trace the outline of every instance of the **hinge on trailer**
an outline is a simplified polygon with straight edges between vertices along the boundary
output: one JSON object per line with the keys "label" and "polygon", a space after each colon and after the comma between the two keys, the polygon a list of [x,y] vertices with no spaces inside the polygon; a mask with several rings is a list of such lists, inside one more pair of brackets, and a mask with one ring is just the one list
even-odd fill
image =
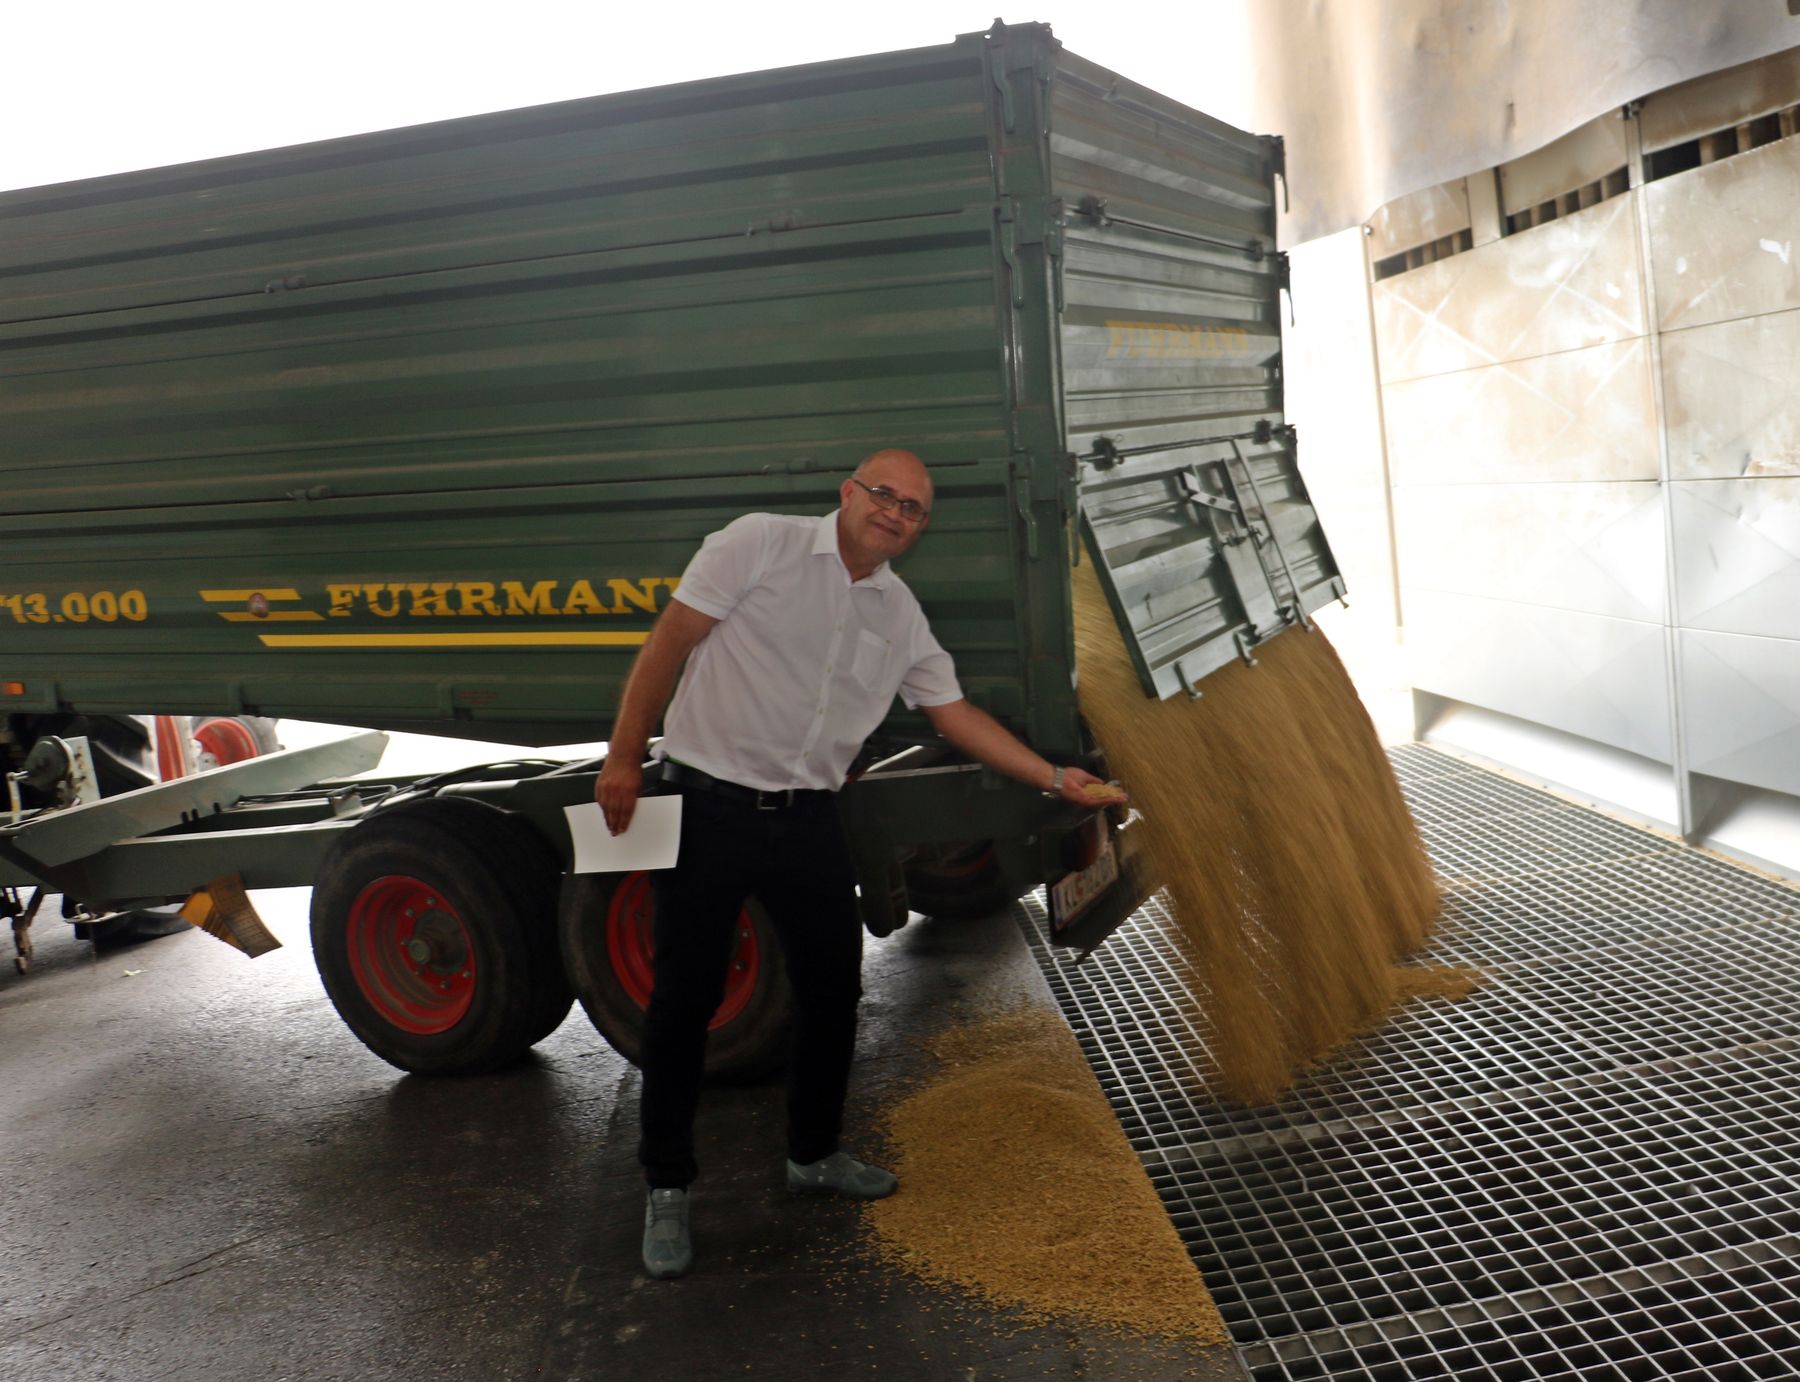
{"label": "hinge on trailer", "polygon": [[1018,227],[1015,218],[1015,210],[1009,199],[1000,213],[1000,251],[1008,270],[1010,300],[1015,308],[1022,308],[1025,304],[1025,289],[1018,258]]}
{"label": "hinge on trailer", "polygon": [[1279,135],[1267,136],[1273,177],[1280,179],[1282,188],[1282,209],[1285,214],[1290,210],[1288,188],[1287,168],[1284,137]]}
{"label": "hinge on trailer", "polygon": [[1008,132],[1014,131],[1016,126],[1014,96],[1006,68],[1005,24],[997,17],[987,34],[991,79],[1000,96],[1003,128]]}
{"label": "hinge on trailer", "polygon": [[1034,561],[1040,558],[1038,527],[1036,517],[1032,510],[1033,490],[1030,475],[1030,461],[1028,457],[1018,456],[1012,460],[1013,491],[1015,505],[1025,528],[1027,557]]}
{"label": "hinge on trailer", "polygon": [[1279,251],[1275,256],[1276,265],[1275,274],[1278,294],[1285,293],[1288,298],[1290,326],[1295,325],[1295,311],[1294,298],[1291,285],[1291,259],[1287,251]]}

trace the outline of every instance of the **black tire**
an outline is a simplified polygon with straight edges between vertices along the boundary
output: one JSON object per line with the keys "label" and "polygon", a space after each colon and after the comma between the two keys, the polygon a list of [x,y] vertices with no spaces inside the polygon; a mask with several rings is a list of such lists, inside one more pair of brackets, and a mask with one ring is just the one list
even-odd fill
{"label": "black tire", "polygon": [[[571,996],[557,956],[553,924],[558,874],[554,857],[530,827],[496,808],[464,798],[427,798],[378,813],[345,833],[323,860],[312,894],[311,933],[316,964],[327,994],[351,1031],[374,1053],[402,1070],[419,1074],[466,1074],[492,1070],[514,1061],[566,1014]],[[418,941],[424,953],[408,957],[402,942]]]}
{"label": "black tire", "polygon": [[535,913],[526,934],[534,955],[534,972],[542,977],[534,984],[534,1012],[527,1026],[528,1046],[533,1046],[557,1030],[568,1017],[575,1001],[574,990],[564,969],[557,938],[557,912],[563,864],[539,831],[518,816],[465,800],[444,798],[444,805],[478,806],[495,820],[494,827],[509,834],[514,859],[523,874],[548,880],[548,884],[534,900]]}
{"label": "black tire", "polygon": [[[640,1063],[643,1016],[650,987],[648,929],[655,912],[648,873],[572,875],[565,880],[559,922],[563,961],[584,1010],[601,1036],[633,1065]],[[785,1065],[794,999],[775,934],[761,905],[751,898],[741,917],[740,947],[733,962],[747,967],[735,971],[714,1026],[709,1032],[704,1070],[707,1078],[720,1083],[748,1083],[765,1078]]]}
{"label": "black tire", "polygon": [[990,841],[922,848],[905,866],[904,872],[910,908],[930,917],[955,921],[978,920],[1006,909],[1030,888],[1005,871]]}

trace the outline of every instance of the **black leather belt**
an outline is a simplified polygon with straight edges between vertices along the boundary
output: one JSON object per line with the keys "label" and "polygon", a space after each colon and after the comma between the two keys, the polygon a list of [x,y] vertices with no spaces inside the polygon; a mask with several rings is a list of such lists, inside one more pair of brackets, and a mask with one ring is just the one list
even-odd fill
{"label": "black leather belt", "polygon": [[663,764],[662,781],[688,791],[708,793],[730,801],[742,803],[763,811],[776,811],[820,803],[834,796],[832,792],[822,789],[760,790],[718,778],[692,767],[666,758]]}

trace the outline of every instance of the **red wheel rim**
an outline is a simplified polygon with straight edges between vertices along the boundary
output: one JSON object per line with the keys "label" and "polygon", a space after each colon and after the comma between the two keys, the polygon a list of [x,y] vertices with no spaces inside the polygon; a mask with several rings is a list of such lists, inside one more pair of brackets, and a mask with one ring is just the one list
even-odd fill
{"label": "red wheel rim", "polygon": [[[606,942],[612,969],[628,997],[640,1007],[647,1007],[654,984],[653,955],[654,892],[648,872],[638,872],[625,876],[611,893],[605,923]],[[748,908],[740,910],[736,940],[722,1000],[709,1024],[709,1030],[717,1030],[742,1014],[757,987],[761,964],[760,950]]]}
{"label": "red wheel rim", "polygon": [[163,781],[173,781],[186,775],[186,767],[183,761],[180,739],[181,731],[174,716],[155,716],[155,738],[159,777]]}
{"label": "red wheel rim", "polygon": [[250,760],[259,756],[258,746],[250,730],[237,720],[226,718],[206,721],[196,729],[193,737],[219,766]]}
{"label": "red wheel rim", "polygon": [[450,1030],[468,1014],[478,979],[475,952],[469,932],[451,904],[439,892],[418,879],[398,875],[379,878],[362,888],[350,906],[346,927],[348,957],[354,982],[378,1017],[399,1030],[418,1035],[435,1035]]}

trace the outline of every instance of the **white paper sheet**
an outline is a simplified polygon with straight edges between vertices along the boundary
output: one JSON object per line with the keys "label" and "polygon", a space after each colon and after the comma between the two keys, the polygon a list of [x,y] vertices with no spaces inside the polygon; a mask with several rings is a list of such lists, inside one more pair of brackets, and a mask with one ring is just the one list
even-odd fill
{"label": "white paper sheet", "polygon": [[574,849],[574,873],[619,872],[672,867],[677,859],[682,798],[678,795],[640,798],[628,830],[616,837],[609,832],[600,805],[592,802],[564,808]]}

